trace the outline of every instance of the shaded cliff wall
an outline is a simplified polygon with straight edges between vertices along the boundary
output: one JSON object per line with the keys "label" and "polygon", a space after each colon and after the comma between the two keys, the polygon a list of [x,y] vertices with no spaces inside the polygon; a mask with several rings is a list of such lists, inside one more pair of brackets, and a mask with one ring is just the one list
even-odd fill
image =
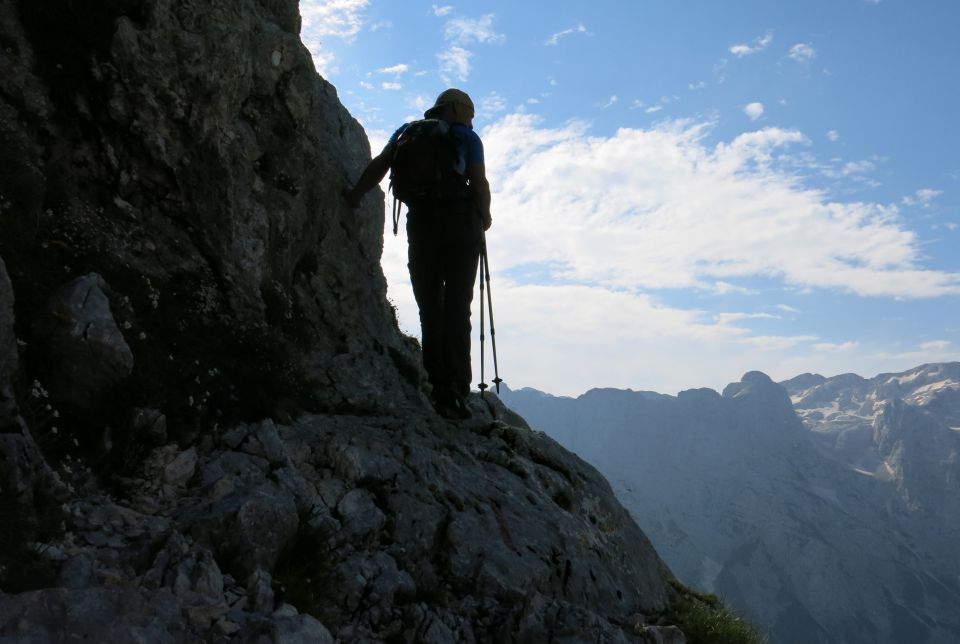
{"label": "shaded cliff wall", "polygon": [[[198,416],[256,417],[282,399],[296,407],[381,409],[399,404],[416,393],[397,384],[417,377],[415,361],[396,329],[379,264],[383,218],[375,203],[354,214],[342,202],[339,191],[370,157],[363,129],[339,103],[334,88],[317,76],[309,54],[300,42],[297,3],[262,0],[199,2],[116,0],[104,2],[0,0],[0,250],[17,296],[17,325],[27,371],[42,382],[63,380],[59,356],[45,350],[58,314],[49,301],[58,288],[92,272],[102,275],[111,310],[133,355],[133,369],[125,395],[142,398],[141,405],[166,404],[168,417],[195,424]],[[116,395],[118,382],[90,397]]]}

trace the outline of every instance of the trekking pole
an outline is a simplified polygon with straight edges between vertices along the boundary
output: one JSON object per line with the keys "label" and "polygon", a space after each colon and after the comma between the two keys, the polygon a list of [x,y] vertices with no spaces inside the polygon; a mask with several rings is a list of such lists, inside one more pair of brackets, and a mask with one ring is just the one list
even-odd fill
{"label": "trekking pole", "polygon": [[481,396],[489,386],[485,383],[484,366],[484,341],[485,337],[484,332],[484,279],[483,275],[484,267],[484,259],[485,253],[482,251],[479,260],[479,271],[478,271],[480,295],[480,342],[481,348],[480,352],[481,370],[481,380],[478,386]]}
{"label": "trekking pole", "polygon": [[502,380],[499,376],[498,369],[492,301],[492,290],[490,282],[489,261],[486,244],[485,233],[483,233],[482,238],[483,245],[481,255],[482,259],[481,266],[484,272],[484,276],[487,283],[487,296],[489,312],[491,344],[493,356],[495,375],[493,381],[495,385],[497,393],[499,394],[499,386]]}

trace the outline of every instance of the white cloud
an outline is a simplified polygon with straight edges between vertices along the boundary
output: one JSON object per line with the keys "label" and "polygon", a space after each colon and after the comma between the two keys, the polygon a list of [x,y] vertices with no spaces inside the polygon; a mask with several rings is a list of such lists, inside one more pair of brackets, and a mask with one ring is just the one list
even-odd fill
{"label": "white cloud", "polygon": [[[840,179],[852,177],[860,177],[862,181],[862,175],[872,172],[876,169],[876,163],[872,160],[856,160],[842,163],[839,167],[833,166],[822,167],[821,171],[824,176],[833,179]],[[834,159],[831,161],[836,163],[842,161],[839,159]]]}
{"label": "white cloud", "polygon": [[376,89],[374,85],[368,82],[364,81],[360,81],[359,84],[362,88],[369,90],[371,90]]}
{"label": "white cloud", "polygon": [[711,290],[718,295],[724,295],[734,293],[745,295],[753,295],[758,294],[756,290],[736,285],[723,281],[717,281],[712,285]]}
{"label": "white cloud", "polygon": [[494,14],[488,14],[475,19],[467,18],[453,18],[446,23],[444,36],[446,40],[461,45],[473,43],[502,43],[505,39],[504,35],[493,30]]}
{"label": "white cloud", "polygon": [[437,54],[441,72],[445,79],[455,78],[461,81],[465,81],[468,79],[471,67],[470,60],[473,56],[472,52],[458,46],[451,46],[450,48]]}
{"label": "white cloud", "polygon": [[440,17],[445,16],[449,14],[453,11],[453,6],[445,5],[447,6],[439,6],[433,3],[432,7],[432,11],[434,15]]}
{"label": "white cloud", "polygon": [[772,314],[764,313],[728,312],[730,313],[718,313],[715,317],[716,321],[722,325],[729,325],[732,323],[744,320],[757,319],[771,319],[778,320],[783,318]]}
{"label": "white cloud", "polygon": [[[828,291],[887,298],[928,298],[960,294],[960,274],[928,269],[922,244],[891,205],[830,201],[821,190],[805,187],[781,158],[808,141],[800,132],[768,127],[709,145],[710,124],[683,121],[665,122],[646,129],[623,128],[608,136],[594,136],[582,121],[548,128],[530,114],[508,114],[482,131],[493,198],[494,225],[488,235],[501,376],[512,386],[532,386],[559,394],[577,394],[597,385],[672,392],[698,386],[719,387],[756,368],[779,380],[805,372],[842,373],[855,369],[866,375],[905,369],[927,361],[958,359],[957,350],[934,343],[898,351],[800,332],[769,333],[778,316],[795,317],[799,309],[783,303],[766,312],[720,313],[666,301],[679,289],[695,289],[707,297],[727,285],[761,283],[790,291],[813,308],[813,293]],[[384,269],[405,330],[416,334],[419,325],[406,270],[406,243],[388,238],[384,246]],[[761,336],[750,328],[749,320],[768,321]],[[479,381],[478,348],[474,346],[475,379]]]}
{"label": "white cloud", "polygon": [[841,343],[829,343],[825,342],[821,343],[815,343],[813,346],[814,349],[821,352],[850,352],[856,349],[860,346],[860,343],[855,341],[848,341]]}
{"label": "white cloud", "polygon": [[607,101],[602,107],[604,109],[608,108],[616,104],[619,99],[617,95],[611,95]]}
{"label": "white cloud", "polygon": [[692,91],[692,90],[696,90],[705,88],[706,87],[706,83],[704,81],[700,81],[696,84],[692,83],[688,84],[688,89]]}
{"label": "white cloud", "polygon": [[363,27],[362,15],[370,0],[300,0],[300,10],[302,20],[301,39],[311,53],[318,72],[324,76],[338,72],[333,65],[334,55],[323,48],[322,43],[328,37],[338,38],[352,43]]}
{"label": "white cloud", "polygon": [[948,349],[952,346],[952,342],[947,340],[936,340],[921,343],[919,346],[920,350],[925,351],[944,351]]}
{"label": "white cloud", "polygon": [[942,194],[943,191],[927,188],[917,190],[914,194],[903,197],[902,202],[904,205],[911,206],[918,205],[927,209],[935,198]]}
{"label": "white cloud", "polygon": [[804,62],[813,59],[817,54],[811,45],[803,43],[799,43],[792,46],[789,52],[788,56],[792,59],[799,62]]}
{"label": "white cloud", "polygon": [[586,27],[581,23],[576,26],[576,27],[567,29],[553,34],[551,36],[545,43],[545,45],[550,46],[557,45],[560,39],[577,33],[587,33]]}
{"label": "white cloud", "polygon": [[477,116],[478,120],[486,121],[491,120],[497,115],[506,110],[507,106],[507,102],[505,98],[496,92],[491,92],[479,100],[477,106]]}
{"label": "white cloud", "polygon": [[437,54],[441,74],[448,83],[454,78],[460,81],[467,81],[471,68],[470,60],[474,53],[463,46],[473,43],[497,44],[504,42],[506,36],[493,31],[494,14],[488,14],[478,18],[455,18],[447,21],[444,28],[444,38],[450,44],[449,48]]}
{"label": "white cloud", "polygon": [[877,204],[827,202],[820,191],[803,188],[789,169],[779,170],[774,152],[807,140],[800,132],[768,127],[708,148],[701,142],[709,126],[684,122],[666,122],[647,130],[622,128],[612,137],[588,137],[585,124],[573,123],[558,129],[541,127],[531,115],[513,114],[486,128],[484,139],[497,210],[507,221],[502,230],[517,244],[510,264],[540,264],[556,279],[570,279],[615,288],[707,288],[712,281],[754,276],[780,277],[786,284],[839,290],[875,296],[928,297],[960,292],[960,275],[922,268],[922,251],[916,235],[902,226],[896,207]]}
{"label": "white cloud", "polygon": [[753,102],[748,104],[744,108],[744,113],[752,120],[756,120],[762,116],[764,112],[764,105],[759,102]]}
{"label": "white cloud", "polygon": [[385,90],[398,90],[402,89],[402,84],[394,82],[383,82],[380,87]]}
{"label": "white cloud", "polygon": [[834,142],[838,141],[840,137],[839,133],[835,130],[829,130],[826,135],[828,140],[832,142]]}
{"label": "white cloud", "polygon": [[772,33],[768,33],[761,37],[755,38],[751,45],[743,44],[737,44],[730,47],[729,52],[738,57],[754,54],[764,50],[769,46],[773,39]]}
{"label": "white cloud", "polygon": [[409,70],[409,65],[402,63],[396,65],[379,69],[378,72],[384,74],[390,74],[401,75],[405,73]]}
{"label": "white cloud", "polygon": [[662,105],[658,105],[654,106],[651,106],[645,109],[646,114],[647,113],[655,113],[660,111],[664,108],[663,107]]}

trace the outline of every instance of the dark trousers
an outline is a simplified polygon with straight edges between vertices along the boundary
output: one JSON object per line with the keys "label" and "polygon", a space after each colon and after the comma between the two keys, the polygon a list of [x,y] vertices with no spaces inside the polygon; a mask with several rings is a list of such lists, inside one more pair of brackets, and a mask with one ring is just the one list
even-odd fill
{"label": "dark trousers", "polygon": [[451,389],[460,395],[466,395],[471,387],[472,374],[470,357],[471,339],[471,306],[482,242],[482,224],[474,208],[468,201],[412,206],[407,218],[408,262],[412,285],[420,316],[424,366],[435,391]]}

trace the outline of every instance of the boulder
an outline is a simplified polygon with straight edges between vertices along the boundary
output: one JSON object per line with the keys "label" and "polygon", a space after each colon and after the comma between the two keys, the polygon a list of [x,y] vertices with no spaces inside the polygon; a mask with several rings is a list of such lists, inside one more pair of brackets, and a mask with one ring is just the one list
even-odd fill
{"label": "boulder", "polygon": [[74,280],[57,290],[50,299],[44,316],[37,321],[35,334],[47,357],[45,383],[54,401],[68,404],[79,409],[92,409],[101,398],[123,382],[132,372],[134,364],[133,354],[113,316],[107,293],[109,287],[100,275],[91,273]]}

